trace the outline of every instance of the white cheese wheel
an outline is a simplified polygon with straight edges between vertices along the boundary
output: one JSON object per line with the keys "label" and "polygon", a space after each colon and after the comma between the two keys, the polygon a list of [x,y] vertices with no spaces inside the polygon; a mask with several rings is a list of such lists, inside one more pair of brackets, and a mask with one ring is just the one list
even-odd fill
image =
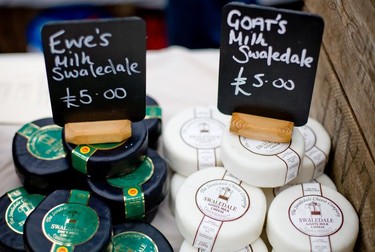
{"label": "white cheese wheel", "polygon": [[235,176],[239,178],[248,184],[259,187],[276,187],[284,185],[296,178],[300,169],[304,152],[304,143],[303,136],[296,130],[293,131],[291,143],[277,143],[250,139],[237,135],[225,130],[223,134],[221,145],[221,158],[225,168]]}
{"label": "white cheese wheel", "polygon": [[266,212],[266,203],[264,194],[260,188],[254,187],[242,182],[227,171],[221,167],[214,167],[201,170],[194,173],[187,178],[181,186],[177,193],[175,215],[177,226],[184,239],[190,244],[201,249],[209,251],[233,251],[238,250],[255,241],[261,234],[264,223]]}
{"label": "white cheese wheel", "polygon": [[338,192],[331,189],[319,183],[303,183],[289,188],[281,192],[272,202],[269,209],[266,228],[268,239],[275,251],[303,252],[304,251],[352,251],[354,247],[357,237],[359,228],[359,219],[353,207],[347,199]]}
{"label": "white cheese wheel", "polygon": [[[265,244],[261,238],[257,238],[252,244],[248,245],[243,248],[239,250],[230,250],[233,252],[250,252],[248,251],[255,252],[268,252],[268,250]],[[199,252],[202,250],[198,250],[200,249],[194,247],[185,240],[184,240],[180,248],[179,252]]]}
{"label": "white cheese wheel", "polygon": [[303,126],[299,127],[294,127],[303,135],[305,143],[305,152],[301,169],[298,175],[294,180],[293,183],[301,183],[310,181],[324,173],[325,166],[328,161],[328,158],[331,147],[331,142],[329,134],[321,124],[313,118],[309,118],[307,124]]}
{"label": "white cheese wheel", "polygon": [[198,170],[207,167],[218,166],[222,166],[220,155],[221,136],[231,117],[220,113],[217,108],[213,106],[194,106],[181,111],[167,122],[164,128],[162,137],[163,141],[163,153],[165,158],[171,169],[182,175],[187,176]]}
{"label": "white cheese wheel", "polygon": [[176,173],[174,173],[171,178],[170,181],[170,187],[169,202],[169,206],[172,213],[173,215],[175,212],[175,204],[177,192],[180,187],[183,183],[185,181],[186,177],[180,174]]}
{"label": "white cheese wheel", "polygon": [[[266,197],[267,203],[267,209],[268,209],[273,199],[282,191],[290,187],[301,183],[294,183],[294,181],[291,182],[281,187],[273,188],[263,188],[263,191]],[[324,174],[322,174],[313,180],[312,180],[308,182],[312,182],[321,183],[321,184],[330,188],[333,190],[337,191],[336,185],[335,184],[331,179],[330,177],[323,173]]]}

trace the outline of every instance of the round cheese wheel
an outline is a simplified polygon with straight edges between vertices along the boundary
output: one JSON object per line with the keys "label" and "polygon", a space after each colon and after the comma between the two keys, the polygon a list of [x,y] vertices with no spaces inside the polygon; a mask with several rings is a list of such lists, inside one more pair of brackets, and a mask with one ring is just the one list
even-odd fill
{"label": "round cheese wheel", "polygon": [[[268,252],[268,250],[265,244],[262,240],[261,238],[257,238],[252,244],[248,245],[241,249],[237,250],[231,250],[229,251],[236,252],[250,252],[248,251],[255,252]],[[198,250],[200,249],[194,247],[185,240],[184,240],[179,251],[182,252],[199,252],[202,250]]]}
{"label": "round cheese wheel", "polygon": [[67,142],[63,139],[64,145],[67,151],[67,156],[71,163],[73,168],[84,174],[94,177],[102,178],[117,177],[128,173],[132,171],[141,163],[140,159],[147,149],[148,143],[148,131],[144,120],[137,122],[132,122],[131,131],[132,129],[132,136],[124,141],[117,143],[91,144],[87,145],[77,145]]}
{"label": "round cheese wheel", "polygon": [[158,141],[162,131],[162,110],[157,101],[153,98],[147,95],[146,98],[146,107],[145,120],[148,131],[148,147],[155,149],[157,149],[158,145]]}
{"label": "round cheese wheel", "polygon": [[[282,191],[290,187],[301,183],[294,183],[294,181],[291,182],[281,187],[273,188],[263,188],[263,191],[265,195],[267,200],[267,204],[268,208],[274,198]],[[335,184],[326,174],[323,174],[308,182],[322,183],[321,184],[330,188],[333,190],[337,191],[336,185]]]}
{"label": "round cheese wheel", "polygon": [[312,118],[309,118],[307,124],[303,126],[299,127],[294,127],[303,135],[305,144],[305,154],[303,158],[302,166],[298,175],[293,181],[293,183],[301,183],[310,181],[324,173],[324,171],[328,158],[331,146],[331,141],[329,135],[325,129],[319,122]]}
{"label": "round cheese wheel", "polygon": [[255,241],[261,234],[265,218],[266,210],[266,204],[265,197],[261,189],[246,184],[233,176],[222,167],[213,167],[198,171],[189,176],[181,186],[177,193],[175,215],[177,226],[185,240],[190,244],[198,248],[209,251],[233,251],[241,249]]}
{"label": "round cheese wheel", "polygon": [[166,163],[155,150],[149,148],[142,158],[142,162],[133,172],[119,177],[106,179],[88,178],[88,183],[91,190],[102,200],[107,203],[111,210],[113,222],[117,224],[127,221],[132,220],[151,222],[155,215],[160,204],[165,198],[168,192],[167,181],[167,167]]}
{"label": "round cheese wheel", "polygon": [[181,111],[167,122],[163,131],[163,150],[164,156],[171,169],[184,176],[188,176],[196,171],[206,167],[218,166],[222,166],[220,155],[220,149],[221,137],[226,124],[228,124],[230,117],[220,113],[216,107],[212,106],[194,106]]}
{"label": "round cheese wheel", "polygon": [[107,205],[88,192],[88,191],[74,190],[57,190],[46,197],[34,210],[27,219],[24,226],[24,240],[26,251],[73,251],[77,252],[96,251],[105,251],[111,247],[112,227],[110,211]]}
{"label": "round cheese wheel", "polygon": [[275,251],[296,251],[300,252],[305,251],[353,251],[359,228],[359,222],[358,217],[353,207],[343,195],[319,183],[303,183],[291,187],[281,192],[272,202],[269,209],[266,228],[268,239]]}
{"label": "round cheese wheel", "polygon": [[170,187],[169,202],[169,206],[172,214],[176,213],[175,212],[175,204],[177,192],[180,187],[183,183],[185,181],[186,177],[181,175],[177,173],[174,173],[171,178],[170,181]]}
{"label": "round cheese wheel", "polygon": [[35,208],[44,198],[44,196],[39,194],[29,194],[24,187],[20,187],[10,191],[3,195],[0,199],[0,251],[24,251],[23,232],[23,227],[26,219],[29,215]]}
{"label": "round cheese wheel", "polygon": [[19,129],[14,136],[12,146],[12,153],[16,171],[24,187],[31,193],[36,193],[47,194],[57,189],[66,188],[70,189],[73,188],[86,189],[86,178],[73,169],[66,157],[66,153],[63,146],[62,137],[62,128],[54,124],[53,118],[44,118],[25,124]]}
{"label": "round cheese wheel", "polygon": [[173,252],[173,249],[169,242],[166,238],[160,231],[150,224],[146,223],[134,222],[130,222],[113,226],[113,230],[114,234],[112,241],[113,243],[113,247],[112,251],[148,251]]}
{"label": "round cheese wheel", "polygon": [[300,169],[304,152],[304,141],[302,135],[296,130],[293,131],[291,143],[277,143],[250,139],[237,135],[225,130],[223,134],[221,145],[221,157],[225,168],[235,176],[247,183],[254,186],[261,187],[276,187],[284,185],[297,177]]}

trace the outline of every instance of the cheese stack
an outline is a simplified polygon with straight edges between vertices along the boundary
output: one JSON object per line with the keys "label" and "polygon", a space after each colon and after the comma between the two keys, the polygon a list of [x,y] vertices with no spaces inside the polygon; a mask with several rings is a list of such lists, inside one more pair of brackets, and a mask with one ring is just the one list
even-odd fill
{"label": "cheese stack", "polygon": [[[52,118],[44,118],[24,125],[15,135],[13,141],[13,157],[17,172],[24,186],[9,192],[2,197],[4,204],[11,205],[3,208],[13,220],[0,222],[0,228],[12,231],[5,233],[5,239],[0,236],[0,247],[4,245],[4,249],[10,249],[34,251],[46,250],[51,251],[72,251],[77,250],[104,251],[112,246],[112,224],[120,225],[126,222],[151,222],[157,212],[159,204],[164,200],[168,192],[167,173],[167,166],[165,160],[155,151],[161,131],[161,109],[153,98],[147,96],[146,115],[144,120],[132,123],[132,136],[124,141],[119,143],[88,144],[76,145],[66,142],[64,136],[64,128],[55,125]],[[13,212],[18,209],[24,210],[24,215],[15,216]],[[38,205],[42,197],[46,197],[42,204]],[[11,217],[8,213],[10,208],[13,211]],[[13,242],[24,239],[25,243]],[[37,197],[38,202],[29,200]],[[28,192],[41,194],[28,194]],[[8,243],[11,236],[12,242]]]}
{"label": "cheese stack", "polygon": [[[225,178],[213,174],[222,172],[240,182],[241,186],[261,189],[267,201],[263,214],[267,213],[269,207],[277,194],[294,185],[309,182],[329,188],[336,191],[335,183],[323,172],[327,163],[330,150],[330,139],[328,134],[320,123],[310,117],[305,127],[295,127],[290,143],[277,143],[255,140],[236,135],[229,131],[229,119],[225,116],[224,127],[220,143],[215,152],[218,162],[207,164],[210,158],[202,159],[205,149],[201,141],[198,145],[197,139],[204,139],[187,128],[192,125],[198,125],[197,108],[189,108],[173,118],[167,123],[168,133],[163,136],[164,155],[173,172],[171,179],[170,194],[170,207],[175,216],[178,227],[185,240],[180,251],[193,251],[200,249],[207,251],[235,251],[250,245],[257,240],[264,240],[263,244],[267,244],[268,249],[273,249],[267,237],[264,223],[252,224],[261,229],[256,231],[244,230],[240,227],[232,227],[231,232],[226,233],[225,226],[235,223],[230,220],[222,220],[214,214],[220,213],[220,206],[227,206],[225,202],[220,200],[219,191],[225,187],[227,182]],[[216,195],[205,196],[205,193],[217,185],[210,185],[211,182],[222,179],[220,189],[216,189]],[[247,232],[247,245],[241,238],[241,232]],[[187,137],[183,135],[190,132],[191,135]],[[226,244],[235,244],[232,248]],[[249,223],[242,219],[242,224]],[[260,196],[256,201],[262,201]],[[217,163],[224,167],[218,167]],[[199,199],[200,194],[204,195]]]}

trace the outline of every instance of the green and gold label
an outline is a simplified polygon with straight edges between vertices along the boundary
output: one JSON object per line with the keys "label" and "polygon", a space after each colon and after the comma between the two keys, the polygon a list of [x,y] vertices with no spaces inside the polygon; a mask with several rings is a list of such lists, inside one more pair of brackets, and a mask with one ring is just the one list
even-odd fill
{"label": "green and gold label", "polygon": [[130,173],[123,176],[107,179],[107,182],[112,186],[120,188],[131,187],[135,185],[140,185],[144,183],[150,179],[153,174],[154,170],[154,165],[152,161],[149,157],[143,155],[142,160],[140,166]]}
{"label": "green and gold label", "polygon": [[146,119],[161,119],[162,117],[162,111],[161,107],[154,105],[150,105],[152,106],[146,106],[145,120]]}
{"label": "green and gold label", "polygon": [[123,192],[124,201],[125,207],[125,214],[126,218],[131,219],[142,219],[145,213],[145,209],[144,196],[141,185],[150,179],[153,174],[154,170],[154,165],[152,161],[149,157],[143,156],[143,160],[140,166],[132,172],[123,176],[115,178],[107,179],[107,182],[111,185],[115,187],[122,188]]}
{"label": "green and gold label", "polygon": [[82,173],[87,174],[87,163],[91,156],[98,150],[110,150],[118,147],[124,144],[124,142],[120,142],[118,143],[107,143],[99,144],[81,145],[75,146],[77,147],[72,150],[72,164],[73,168],[74,168]]}
{"label": "green and gold label", "polygon": [[69,252],[74,250],[74,246],[84,243],[91,239],[96,234],[99,227],[99,218],[95,210],[94,210],[89,206],[87,204],[89,196],[88,192],[76,190],[72,190],[70,197],[68,202],[59,205],[51,209],[44,217],[42,223],[43,232],[47,239],[51,241],[53,244],[51,251],[60,252],[64,251]]}
{"label": "green and gold label", "polygon": [[62,141],[62,128],[56,125],[48,125],[43,127],[39,127],[32,123],[30,123],[23,126],[17,133],[28,139],[27,144],[27,149],[29,153],[37,158],[45,160],[54,160],[62,158],[66,156]]}
{"label": "green and gold label", "polygon": [[18,234],[23,234],[23,227],[26,219],[29,215],[39,204],[43,200],[44,196],[37,194],[28,194],[25,189],[21,187],[11,191],[7,193],[8,197],[12,202],[11,203],[6,210],[5,216],[8,227]]}
{"label": "green and gold label", "polygon": [[142,233],[134,231],[126,231],[128,232],[123,232],[118,234],[114,236],[112,241],[113,243],[113,248],[112,252],[133,251],[141,251],[154,252],[158,252],[158,248],[154,241],[148,236]]}

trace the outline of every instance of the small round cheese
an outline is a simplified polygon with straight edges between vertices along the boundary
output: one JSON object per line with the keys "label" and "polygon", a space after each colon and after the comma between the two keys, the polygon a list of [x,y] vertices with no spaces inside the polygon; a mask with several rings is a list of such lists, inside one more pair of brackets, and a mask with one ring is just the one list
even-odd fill
{"label": "small round cheese", "polygon": [[112,239],[113,247],[112,251],[148,251],[173,252],[173,249],[169,242],[166,238],[160,231],[150,224],[138,222],[130,222],[113,226],[113,230],[114,234]]}
{"label": "small round cheese", "polygon": [[[229,250],[232,252],[249,252],[247,251],[256,252],[268,252],[268,250],[265,244],[261,238],[257,238],[252,244],[248,245],[243,248],[239,250]],[[185,240],[184,240],[180,248],[179,252],[199,252],[202,250],[198,250],[200,249],[194,247]]]}
{"label": "small round cheese", "polygon": [[236,135],[225,129],[221,144],[221,157],[225,168],[235,176],[247,183],[254,186],[261,187],[276,187],[284,185],[296,178],[300,169],[304,152],[304,141],[302,135],[296,130],[293,131],[291,143],[278,143],[255,140]]}
{"label": "small round cheese", "polygon": [[145,121],[147,126],[148,132],[148,147],[155,149],[157,149],[159,137],[160,137],[162,130],[162,110],[157,101],[153,98],[147,95],[146,98],[146,110]]}
{"label": "small round cheese", "polygon": [[0,251],[24,251],[23,233],[23,229],[24,223],[26,219],[29,215],[35,208],[44,198],[44,196],[39,194],[30,194],[26,191],[24,187],[20,187],[10,191],[3,195],[0,199]]}
{"label": "small round cheese", "polygon": [[[263,191],[265,195],[267,200],[267,204],[268,208],[274,198],[282,191],[290,187],[301,183],[294,183],[294,181],[291,182],[281,187],[273,188],[263,188]],[[337,189],[335,183],[325,174],[323,174],[312,180],[308,182],[312,182],[321,183],[321,184],[330,188],[333,190],[337,191]]]}
{"label": "small round cheese", "polygon": [[62,139],[62,128],[57,125],[55,125],[52,118],[44,118],[26,124],[21,127],[14,136],[12,146],[12,150],[13,158],[17,174],[20,178],[23,185],[30,193],[36,193],[47,194],[57,189],[66,188],[72,188],[87,189],[86,176],[82,176],[79,172],[75,171],[66,157],[67,154],[64,149]]}
{"label": "small round cheese", "polygon": [[305,152],[301,169],[297,177],[293,181],[293,183],[301,183],[310,181],[315,178],[323,174],[328,158],[331,146],[331,141],[329,135],[325,129],[319,122],[312,118],[309,118],[307,124],[303,126],[299,127],[294,127],[303,135],[305,144]]}
{"label": "small round cheese", "polygon": [[261,189],[246,184],[233,176],[222,167],[211,167],[196,172],[189,176],[181,186],[177,193],[175,215],[177,226],[184,239],[190,244],[196,247],[209,251],[233,251],[238,250],[255,241],[261,234],[265,218],[266,210],[266,204],[265,197]]}
{"label": "small round cheese", "polygon": [[77,145],[67,142],[63,139],[64,145],[67,151],[67,156],[71,163],[73,168],[84,174],[99,178],[117,177],[128,173],[134,170],[140,163],[140,157],[144,154],[147,149],[148,143],[148,131],[144,120],[137,122],[133,122],[131,127],[132,133],[131,137],[122,142],[116,143],[93,144],[83,145]]}
{"label": "small round cheese", "polygon": [[169,206],[172,213],[173,215],[175,212],[175,204],[177,192],[180,187],[183,183],[185,181],[186,177],[181,175],[177,173],[174,173],[171,178],[170,181],[170,187],[169,202]]}
{"label": "small round cheese", "polygon": [[107,203],[111,210],[113,222],[116,224],[131,220],[151,222],[157,212],[158,207],[165,198],[168,192],[167,183],[167,164],[154,149],[149,148],[142,158],[142,163],[133,172],[119,177],[106,179],[88,178],[88,183],[91,190],[102,200]]}
{"label": "small round cheese", "polygon": [[27,219],[24,226],[24,241],[26,251],[74,251],[78,252],[91,251],[105,251],[110,248],[111,244],[112,230],[111,215],[108,206],[87,191],[75,190],[57,190],[46,197],[34,210]]}
{"label": "small round cheese", "polygon": [[226,124],[228,124],[230,117],[219,112],[217,108],[213,106],[195,106],[181,111],[167,122],[163,131],[163,150],[164,156],[171,169],[184,176],[188,176],[196,171],[206,167],[218,166],[222,166],[220,155],[220,149],[221,137]]}
{"label": "small round cheese", "polygon": [[352,251],[358,234],[359,226],[359,219],[353,207],[347,199],[338,192],[331,189],[319,183],[305,183],[293,186],[281,192],[272,202],[269,209],[266,228],[268,239],[275,251],[288,251],[292,252],[313,251]]}

